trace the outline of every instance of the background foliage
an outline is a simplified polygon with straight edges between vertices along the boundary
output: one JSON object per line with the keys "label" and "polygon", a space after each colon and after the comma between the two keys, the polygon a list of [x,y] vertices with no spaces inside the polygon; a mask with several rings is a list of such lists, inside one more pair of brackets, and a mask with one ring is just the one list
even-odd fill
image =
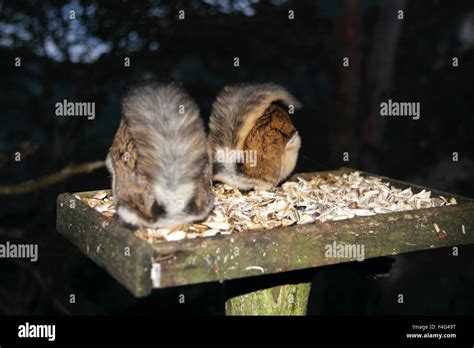
{"label": "background foliage", "polygon": [[[391,30],[393,24],[381,22],[387,7],[385,1],[287,1],[221,0],[195,1],[149,0],[145,1],[79,0],[70,1],[0,0],[0,55],[1,59],[0,100],[0,181],[2,185],[13,184],[54,172],[70,164],[104,159],[120,118],[120,95],[131,82],[146,78],[177,79],[199,103],[203,118],[208,118],[213,98],[225,84],[252,81],[274,81],[287,87],[305,106],[294,118],[304,142],[296,171],[315,171],[350,166],[468,196],[474,196],[473,82],[474,68],[474,4],[470,0],[430,1],[393,0],[404,9],[404,19],[398,23],[400,31],[391,51],[376,50],[376,43],[385,38],[380,30]],[[40,261],[33,265],[4,259],[0,263],[0,314],[49,313],[92,313],[132,311],[141,312],[146,308],[84,257],[55,231],[55,199],[59,193],[92,190],[109,187],[109,177],[104,169],[90,174],[74,177],[50,188],[26,195],[0,197],[0,239],[40,244]],[[421,119],[383,119],[372,115],[371,110],[381,99],[421,102]],[[96,120],[54,116],[54,104],[62,100],[96,102]],[[221,292],[217,285],[212,289],[182,289],[197,301],[185,310],[220,312],[213,294]],[[174,290],[157,298],[156,311],[181,310],[164,304],[167,295],[174,299]],[[378,86],[370,77],[379,71],[390,76]],[[76,306],[65,304],[70,293],[78,294]],[[350,56],[352,66],[343,69],[341,59]],[[22,152],[22,160],[16,163],[12,156],[15,151]],[[341,151],[349,152],[351,160],[343,163]],[[22,68],[14,67],[14,57],[21,57]],[[178,10],[185,10],[185,21],[178,20]],[[233,67],[233,57],[240,57],[240,68]],[[474,312],[473,303],[465,302],[465,310]],[[288,10],[295,10],[295,20],[288,20]],[[459,57],[459,67],[452,67],[452,57]],[[452,162],[452,152],[459,152],[459,162]],[[124,57],[130,57],[131,67],[124,67]],[[75,20],[70,20],[70,9],[75,10]],[[388,58],[393,61],[392,67],[384,65]],[[447,306],[439,310],[449,312],[453,307]],[[470,277],[461,285],[472,284]],[[373,90],[383,91],[374,97]]]}

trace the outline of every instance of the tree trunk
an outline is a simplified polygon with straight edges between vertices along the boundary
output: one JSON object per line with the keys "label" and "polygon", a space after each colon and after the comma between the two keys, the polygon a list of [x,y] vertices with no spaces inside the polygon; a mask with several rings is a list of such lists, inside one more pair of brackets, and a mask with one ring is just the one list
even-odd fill
{"label": "tree trunk", "polygon": [[361,168],[367,171],[378,172],[377,153],[381,151],[381,147],[383,143],[383,137],[386,124],[386,119],[380,116],[380,104],[390,91],[392,86],[394,66],[396,50],[402,26],[403,20],[398,19],[398,11],[405,9],[407,0],[388,0],[381,3],[380,14],[374,32],[372,50],[367,62],[367,71],[366,90],[368,91],[367,106],[367,118],[364,124],[362,135],[362,139],[368,151],[361,154]]}
{"label": "tree trunk", "polygon": [[[336,167],[342,165],[353,166],[358,162],[359,152],[358,112],[359,108],[359,95],[361,74],[360,53],[360,32],[359,27],[360,23],[360,1],[356,0],[345,0],[340,2],[339,17],[336,22],[336,34],[335,32],[337,78],[334,96],[334,111],[329,123],[330,145],[330,162]],[[349,153],[349,162],[343,162],[343,152]],[[349,67],[343,66],[343,58],[348,58]]]}

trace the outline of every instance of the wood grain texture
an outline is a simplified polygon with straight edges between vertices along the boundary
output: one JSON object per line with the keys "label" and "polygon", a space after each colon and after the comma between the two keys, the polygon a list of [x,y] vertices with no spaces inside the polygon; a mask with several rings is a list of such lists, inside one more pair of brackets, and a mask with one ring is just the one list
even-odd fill
{"label": "wood grain texture", "polygon": [[248,293],[243,295],[237,296],[226,301],[225,308],[225,315],[230,316],[267,315],[274,316],[278,315],[283,316],[289,315],[294,316],[301,316],[306,315],[307,306],[311,285],[311,283],[302,283],[300,284],[291,284],[283,285]]}
{"label": "wood grain texture", "polygon": [[[87,256],[104,269],[120,283],[132,292],[137,297],[148,295],[151,291],[152,285],[150,277],[152,250],[151,246],[137,237],[129,230],[123,227],[114,219],[106,218],[69,193],[60,194],[57,201],[57,230],[67,238]],[[94,192],[84,193],[84,196],[93,196]]]}

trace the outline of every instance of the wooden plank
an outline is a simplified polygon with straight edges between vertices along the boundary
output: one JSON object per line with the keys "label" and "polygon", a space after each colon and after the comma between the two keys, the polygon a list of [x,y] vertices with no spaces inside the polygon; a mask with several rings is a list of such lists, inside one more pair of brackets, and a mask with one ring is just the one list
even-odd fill
{"label": "wooden plank", "polygon": [[[219,281],[277,273],[351,261],[355,258],[326,257],[325,250],[328,245],[339,244],[364,246],[365,259],[432,248],[474,243],[474,204],[472,200],[426,188],[436,195],[454,196],[460,201],[459,205],[424,209],[362,217],[345,220],[294,226],[204,238],[159,243],[151,245],[135,236],[131,231],[119,225],[115,220],[106,218],[71,195],[63,194],[58,197],[58,230],[68,238],[85,253],[137,296],[147,295],[153,288],[161,288],[206,282]],[[299,174],[293,175],[308,178],[315,175],[340,174],[354,171],[348,167],[335,171]],[[408,185],[420,190],[424,188],[384,177],[398,187]],[[434,222],[447,233],[438,235],[433,227]],[[124,247],[130,247],[131,256],[124,256]],[[79,193],[89,198],[96,192]],[[75,201],[75,208],[70,207],[71,201]],[[462,224],[466,232],[462,233]]]}
{"label": "wooden plank", "polygon": [[137,297],[147,295],[151,292],[152,284],[150,277],[152,250],[150,245],[137,237],[129,230],[124,228],[114,219],[108,219],[88,206],[84,204],[73,195],[67,193],[59,195],[57,202],[57,229],[86,255],[112,275],[119,282],[126,287]]}
{"label": "wooden plank", "polygon": [[[433,248],[474,243],[474,203],[467,203],[462,205],[423,209],[412,211],[377,215],[344,220],[287,227],[255,232],[242,233],[154,245],[155,255],[155,262],[160,263],[161,271],[161,287],[165,287],[211,281],[216,281],[283,272],[351,261],[356,258],[331,258],[325,256],[326,247],[334,243],[364,246],[365,259]],[[446,235],[440,238],[435,231],[433,223],[437,224],[439,228],[446,231]],[[462,233],[462,224],[467,234]]]}

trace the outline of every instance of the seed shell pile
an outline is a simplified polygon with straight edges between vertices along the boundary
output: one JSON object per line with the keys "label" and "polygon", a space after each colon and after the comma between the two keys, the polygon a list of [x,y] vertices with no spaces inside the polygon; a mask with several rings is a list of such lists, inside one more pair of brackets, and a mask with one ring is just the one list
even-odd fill
{"label": "seed shell pile", "polygon": [[[326,178],[316,176],[308,180],[298,177],[296,181],[289,181],[270,191],[258,191],[242,192],[238,189],[224,184],[215,184],[214,189],[216,198],[214,209],[209,217],[203,222],[185,225],[177,229],[157,229],[143,228],[135,231],[136,235],[151,243],[165,241],[175,241],[187,238],[205,237],[236,232],[252,231],[285,226],[308,224],[317,221],[335,221],[356,217],[457,204],[455,198],[431,197],[431,192],[423,190],[414,194],[411,188],[403,189],[396,188],[376,177],[360,175],[358,171],[337,176],[329,174]],[[116,213],[113,197],[109,196],[106,191],[99,191],[93,198],[76,197],[105,216],[111,217]]]}

